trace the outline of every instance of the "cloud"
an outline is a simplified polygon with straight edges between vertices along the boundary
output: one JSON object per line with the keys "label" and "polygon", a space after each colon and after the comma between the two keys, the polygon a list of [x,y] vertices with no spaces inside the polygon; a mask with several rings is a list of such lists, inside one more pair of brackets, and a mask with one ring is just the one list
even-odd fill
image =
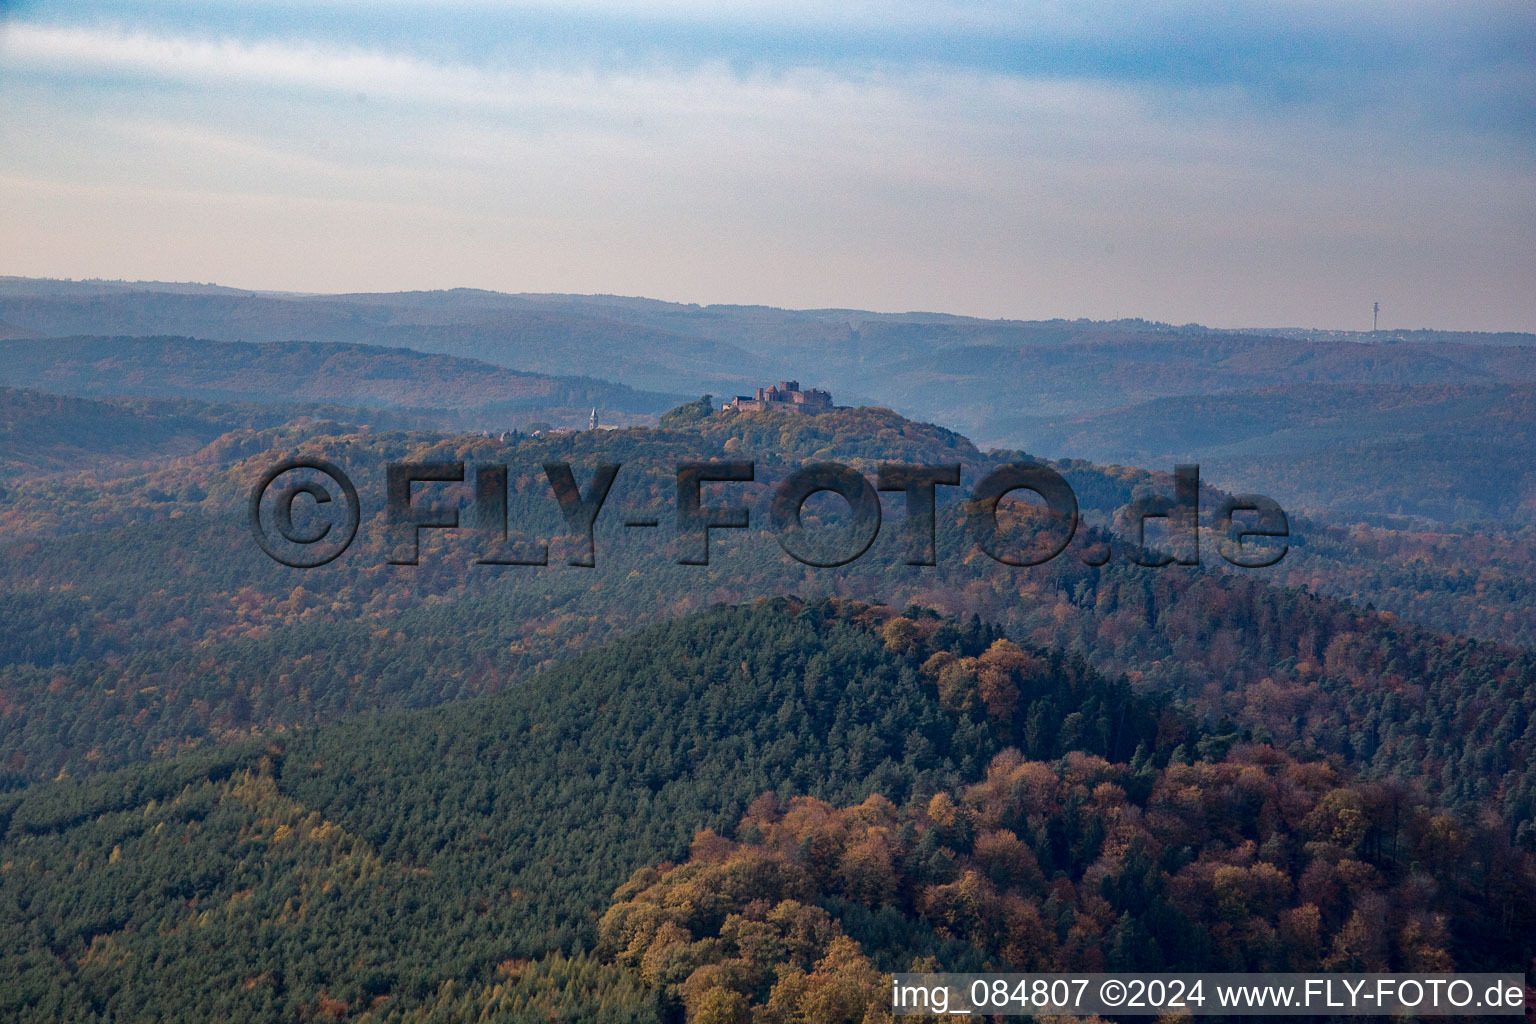
{"label": "cloud", "polygon": [[[1445,323],[1484,302],[1496,323],[1528,326],[1534,308],[1516,279],[1533,254],[1532,133],[1517,131],[1532,75],[1472,25],[1423,43],[1442,10],[1410,3],[1376,51],[1361,48],[1382,17],[1350,5],[1327,40],[1321,8],[1289,3],[1246,19],[1189,2],[1152,17],[1120,4],[1053,5],[1035,21],[1000,6],[969,4],[960,25],[917,26],[926,15],[822,15],[807,6],[647,4],[640,9],[423,4],[331,8],[316,24],[282,21],[280,4],[149,4],[137,21],[108,0],[93,14],[9,23],[0,37],[0,82],[7,104],[7,146],[0,160],[12,206],[0,212],[2,248],[43,262],[6,271],[202,278],[299,290],[437,285],[629,291],[685,299],[934,308],[1019,315],[1148,315],[1176,321],[1334,323],[1382,278],[1400,281],[1421,322]],[[1436,73],[1451,54],[1484,54],[1453,73]],[[1170,34],[1205,10],[1205,24],[1175,42]]]}
{"label": "cloud", "polygon": [[[139,31],[124,31],[18,23],[11,26],[4,39],[3,58],[7,66],[83,75],[122,75],[199,83],[239,83],[315,89],[350,94],[362,92],[391,97],[469,103],[485,98],[497,82],[473,67],[430,64],[405,55],[287,43],[165,36]],[[495,94],[508,95],[504,87]]]}
{"label": "cloud", "polygon": [[1115,88],[1151,97],[1160,120],[1197,119],[1219,110],[1233,124],[1303,119],[1325,128],[1345,126],[1376,141],[1379,151],[1438,162],[1473,149],[1483,159],[1536,162],[1536,7],[1477,0],[1458,3],[1279,2],[1256,7],[1177,0],[1151,8],[1121,0],[1057,0],[1029,5],[958,0],[945,4],[704,3],[699,0],[580,0],[574,3],[392,2],[374,6],[339,0],[304,8],[303,18],[287,3],[99,2],[49,5],[53,22],[16,19],[0,39],[0,70],[108,85],[112,78],[205,87],[250,87],[523,112],[534,122],[569,111],[568,95],[591,117],[601,117],[600,90],[622,108],[650,91],[655,113],[692,108],[699,88],[726,81],[729,95],[746,94],[776,80],[913,81],[949,76],[958,82],[1058,82]]}
{"label": "cloud", "polygon": [[[950,81],[996,95],[1016,84],[1035,93],[1051,81],[1102,93],[1116,89],[1157,98],[1163,120],[1220,113],[1235,121],[1293,116],[1344,123],[1371,117],[1380,138],[1431,133],[1406,149],[1451,151],[1454,133],[1502,134],[1507,150],[1530,156],[1536,104],[1536,67],[1522,61],[1467,62],[1449,73],[1425,57],[1370,77],[1354,64],[1323,59],[1344,43],[1319,48],[1325,57],[1291,54],[1283,74],[1261,69],[1273,60],[1253,38],[1278,31],[1245,25],[1246,38],[1227,38],[1224,44],[1245,43],[1242,60],[1227,52],[1202,63],[1206,50],[1216,53],[1211,26],[1182,40],[1177,53],[1149,26],[1148,40],[1126,47],[1101,37],[1087,49],[1072,42],[1077,28],[1063,27],[1051,46],[1019,44],[1009,60],[980,59],[956,64],[939,45],[922,59],[909,59],[889,37],[887,59],[851,61],[848,54],[861,52],[850,43],[840,61],[811,50],[799,60],[747,64],[721,56],[682,61],[654,52],[646,59],[597,59],[579,48],[564,61],[505,53],[421,54],[405,48],[302,39],[172,34],[102,25],[16,23],[0,39],[0,68],[110,86],[123,79],[216,87],[250,86],[407,102],[560,114],[579,109],[598,117],[605,106],[620,112],[644,103],[663,118],[697,110],[704,115],[730,101],[769,105],[784,90],[828,93],[840,83],[875,91],[900,83],[912,92],[933,92],[935,83]],[[653,8],[694,10],[693,4],[652,4]],[[993,11],[992,5],[970,5],[966,9]]]}
{"label": "cloud", "polygon": [[137,31],[18,24],[6,37],[2,63],[12,71],[28,71],[96,84],[104,95],[132,91],[125,79],[237,90],[254,87],[346,99],[359,98],[525,117],[522,121],[499,119],[487,122],[499,131],[513,126],[562,133],[593,127],[614,129],[665,146],[671,133],[737,129],[749,134],[796,133],[819,129],[853,140],[892,133],[972,134],[972,144],[1017,147],[1008,129],[1049,120],[1069,136],[1089,112],[1116,109],[1127,117],[1138,103],[1128,93],[1100,84],[1023,77],[939,66],[840,68],[814,66],[739,70],[722,61],[680,68],[663,64],[637,68],[494,67],[427,60],[406,54],[312,44],[158,35]]}

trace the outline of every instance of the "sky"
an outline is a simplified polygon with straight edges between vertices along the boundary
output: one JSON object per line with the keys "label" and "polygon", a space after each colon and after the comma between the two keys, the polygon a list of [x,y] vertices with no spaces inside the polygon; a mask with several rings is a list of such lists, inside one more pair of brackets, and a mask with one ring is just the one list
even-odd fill
{"label": "sky", "polygon": [[594,0],[579,2],[164,0],[0,1],[0,275],[214,282],[248,288],[320,292],[456,287],[640,295],[685,302],[938,311],[997,317],[1141,317],[1175,323],[1368,329],[1378,301],[1382,327],[1536,331],[1536,4],[1277,0],[1260,4],[1070,0],[1043,3]]}

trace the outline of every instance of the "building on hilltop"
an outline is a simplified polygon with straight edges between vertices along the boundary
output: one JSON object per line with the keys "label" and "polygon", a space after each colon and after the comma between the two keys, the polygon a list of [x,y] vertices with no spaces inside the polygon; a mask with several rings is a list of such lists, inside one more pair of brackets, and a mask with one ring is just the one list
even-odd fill
{"label": "building on hilltop", "polygon": [[782,381],[766,388],[760,387],[756,389],[755,396],[738,396],[725,407],[739,412],[752,411],[777,410],[808,414],[827,412],[833,410],[832,397],[829,392],[818,389],[801,390],[798,381]]}

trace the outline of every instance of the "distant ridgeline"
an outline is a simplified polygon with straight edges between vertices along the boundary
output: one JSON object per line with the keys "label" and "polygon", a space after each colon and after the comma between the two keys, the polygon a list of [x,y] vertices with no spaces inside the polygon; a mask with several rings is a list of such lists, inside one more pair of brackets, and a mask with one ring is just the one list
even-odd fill
{"label": "distant ridgeline", "polygon": [[590,377],[545,375],[508,369],[479,360],[382,346],[309,342],[234,343],[182,337],[72,337],[38,340],[0,341],[0,384],[92,398],[151,397],[226,403],[290,404],[304,402],[411,412],[440,429],[495,426],[501,430],[540,420],[571,428],[587,426],[598,412],[605,423],[643,423],[676,403],[681,396],[645,392]]}
{"label": "distant ridgeline", "polygon": [[[351,295],[282,295],[203,286],[0,278],[0,335],[31,343],[0,358],[0,384],[44,387],[3,376],[7,366],[59,336],[173,336],[264,343],[332,343],[429,353],[557,378],[582,372],[659,393],[751,394],[753,385],[793,375],[816,382],[850,405],[876,403],[963,431],[983,446],[1025,447],[1038,454],[1144,466],[1196,460],[1228,491],[1268,493],[1283,505],[1373,521],[1400,515],[1438,523],[1536,522],[1536,467],[1530,459],[1536,383],[1536,335],[1387,329],[1376,333],[1254,329],[1228,332],[1142,320],[988,320],[926,312],[888,314],[848,309],[792,310],[761,306],[699,305],[606,295],[510,295],[471,289]],[[610,425],[667,408],[641,392],[611,392],[562,400],[530,419],[579,428],[594,404]],[[452,428],[500,430],[523,425],[517,420],[461,418]],[[598,391],[600,382],[571,382],[577,392]],[[356,405],[360,399],[325,396],[313,399]]]}

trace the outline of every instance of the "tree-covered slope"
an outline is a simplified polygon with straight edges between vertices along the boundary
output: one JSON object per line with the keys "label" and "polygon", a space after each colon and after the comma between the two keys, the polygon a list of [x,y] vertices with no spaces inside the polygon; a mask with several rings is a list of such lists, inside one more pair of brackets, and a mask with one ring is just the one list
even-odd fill
{"label": "tree-covered slope", "polygon": [[1533,859],[1510,848],[1501,828],[1466,822],[1426,804],[1411,784],[1363,784],[1335,765],[1199,732],[1173,711],[1054,652],[1016,646],[985,625],[855,603],[777,601],[714,609],[647,630],[562,663],[508,693],[431,710],[400,712],[194,752],[84,779],[38,783],[0,799],[0,1014],[20,1022],[149,1019],[172,1021],[479,1020],[719,1021],[876,1021],[892,969],[1517,969],[1530,954]]}
{"label": "tree-covered slope", "polygon": [[728,829],[765,790],[847,803],[878,793],[901,803],[978,779],[995,753],[1014,745],[1051,759],[1077,748],[1115,759],[1168,757],[1185,727],[1153,702],[1061,655],[1016,648],[987,627],[858,604],[776,602],[714,610],[655,628],[565,662],[507,694],[429,711],[369,717],[323,729],[206,751],[86,779],[36,784],[0,801],[0,1015],[19,1021],[117,1019],[282,1021],[314,1018],[338,1004],[391,1018],[438,996],[444,984],[487,985],[508,960],[589,948],[611,891],[641,865],[681,857],[699,828]]}
{"label": "tree-covered slope", "polygon": [[557,376],[514,370],[475,359],[408,349],[318,341],[253,343],[180,337],[84,336],[0,342],[0,384],[88,397],[145,396],[224,402],[289,403],[303,401],[436,412],[439,418],[461,427],[467,419],[482,429],[508,430],[535,418],[561,418],[571,425],[584,421],[593,406],[603,411],[611,423],[660,413],[676,401],[676,396],[649,393],[595,378],[570,374]]}
{"label": "tree-covered slope", "polygon": [[687,863],[644,868],[619,890],[600,923],[600,953],[607,962],[628,970],[693,1022],[870,1022],[891,1020],[890,972],[947,969],[1076,973],[1169,971],[1385,971],[1524,970],[1536,936],[1536,862],[1513,853],[1484,829],[1467,828],[1398,787],[1362,785],[1321,764],[1296,762],[1267,747],[1245,747],[1213,762],[1117,765],[1077,753],[1047,764],[1005,750],[978,783],[901,806],[876,795],[841,809],[809,797],[756,800],[730,840],[706,830],[696,837]]}
{"label": "tree-covered slope", "polygon": [[[368,409],[313,402],[297,402],[286,396],[279,401],[256,403],[211,403],[187,399],[120,396],[97,399],[0,386],[0,481],[50,474],[68,478],[85,474],[97,482],[128,476],[140,476],[181,458],[193,456],[231,432],[268,430],[291,422],[368,423],[380,429],[429,429],[436,425],[436,418],[395,410]],[[34,485],[15,489],[18,497]]]}
{"label": "tree-covered slope", "polygon": [[1019,417],[1011,428],[1037,450],[1070,453],[1088,459],[1157,467],[1194,458],[1207,479],[1235,491],[1263,491],[1289,508],[1321,510],[1339,522],[1390,521],[1396,516],[1431,521],[1530,525],[1536,512],[1536,484],[1528,455],[1536,426],[1536,386],[1448,374],[1446,379],[1412,385],[1289,383],[1254,391],[1180,395],[1092,414],[1066,417]]}
{"label": "tree-covered slope", "polygon": [[[813,569],[792,561],[769,531],[765,506],[773,485],[807,459],[841,459],[870,476],[881,461],[962,462],[968,483],[1020,453],[978,451],[958,435],[874,408],[818,416],[712,416],[684,427],[571,434],[513,441],[310,425],[232,433],[202,452],[135,480],[47,482],[0,506],[7,528],[51,527],[54,537],[13,542],[0,566],[0,608],[11,627],[0,639],[0,748],[15,781],[106,767],[180,746],[330,720],[359,710],[424,706],[495,691],[555,658],[711,603],[778,594],[831,595],[984,616],[1019,639],[1081,653],[1101,670],[1186,701],[1193,713],[1294,751],[1335,753],[1377,775],[1419,778],[1460,808],[1496,808],[1515,832],[1536,813],[1536,662],[1525,652],[1414,627],[1386,613],[1271,584],[1274,574],[1131,565],[1121,543],[1106,566],[1084,564],[1105,536],[1084,529],[1064,555],[1035,569],[1000,565],[976,550],[951,494],[940,517],[937,567],[906,566],[899,495],[887,506],[888,526],[865,556],[840,569]],[[380,503],[386,462],[432,460],[508,464],[512,529],[549,540],[564,532],[541,462],[569,460],[584,485],[598,462],[624,463],[599,523],[597,569],[566,567],[567,546],[552,542],[549,567],[475,566],[481,543],[468,529],[450,541],[429,530],[419,567],[389,566]],[[364,497],[365,528],[348,554],[318,571],[287,570],[259,553],[241,516],[252,481],[278,458],[296,451],[347,466]],[[752,529],[715,532],[710,566],[679,566],[673,529],[676,463],[695,458],[755,459],[759,479],[712,496],[753,506]],[[1058,463],[1087,509],[1103,510],[1170,484],[1146,471]],[[646,511],[662,522],[656,531],[625,530],[625,518]],[[1416,596],[1425,573],[1411,560],[1403,566],[1403,584]],[[464,501],[464,490],[439,486],[431,500]],[[1280,578],[1311,585],[1318,575],[1293,573],[1287,558]],[[1319,575],[1342,546],[1334,537],[1327,555],[1310,562]]]}

